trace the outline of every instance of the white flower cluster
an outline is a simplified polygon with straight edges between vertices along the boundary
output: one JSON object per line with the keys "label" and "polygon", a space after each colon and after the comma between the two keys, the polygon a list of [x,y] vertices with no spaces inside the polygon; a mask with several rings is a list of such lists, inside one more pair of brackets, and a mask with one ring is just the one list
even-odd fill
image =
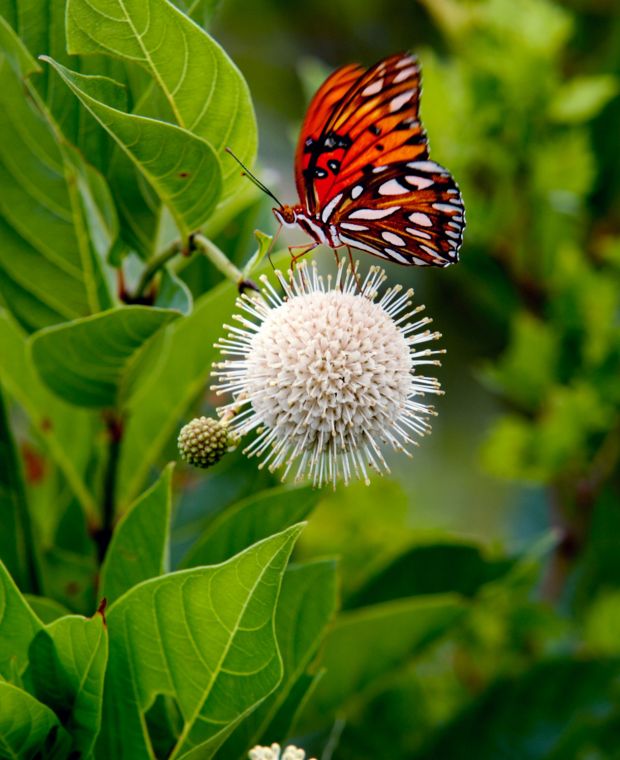
{"label": "white flower cluster", "polygon": [[[250,760],[305,760],[305,751],[292,745],[287,746],[281,755],[281,749],[279,744],[275,743],[270,746],[272,747],[256,746],[251,749],[248,756]],[[314,757],[307,760],[316,760]]]}
{"label": "white flower cluster", "polygon": [[441,337],[427,328],[432,319],[417,316],[424,306],[411,307],[413,291],[394,286],[377,297],[386,274],[378,267],[372,267],[364,281],[358,282],[356,274],[340,266],[334,282],[319,275],[315,264],[310,268],[303,263],[288,278],[277,272],[285,296],[281,296],[264,277],[262,294],[243,294],[236,304],[245,313],[234,317],[239,326],[226,326],[230,333],[216,345],[224,356],[233,357],[213,366],[217,393],[232,393],[233,401],[219,410],[221,414],[235,413],[229,429],[240,437],[254,430],[258,433],[245,452],[262,458],[271,471],[284,466],[283,480],[294,468],[296,481],[309,477],[316,486],[359,477],[368,482],[368,470],[389,471],[380,444],[402,451],[431,429],[427,418],[435,412],[420,400],[424,395],[442,393],[437,379],[416,374],[419,365],[439,364],[435,356],[443,352],[422,346]]}

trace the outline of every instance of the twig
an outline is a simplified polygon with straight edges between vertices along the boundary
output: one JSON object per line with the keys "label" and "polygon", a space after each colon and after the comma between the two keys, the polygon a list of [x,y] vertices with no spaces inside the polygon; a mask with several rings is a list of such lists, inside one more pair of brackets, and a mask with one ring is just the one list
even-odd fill
{"label": "twig", "polygon": [[181,241],[177,240],[172,243],[169,247],[149,260],[140,278],[133,295],[126,295],[124,300],[128,303],[139,303],[144,300],[147,289],[158,272],[164,267],[166,263],[179,254],[183,252],[183,247]]}
{"label": "twig", "polygon": [[215,267],[226,277],[237,286],[244,280],[243,274],[216,245],[202,234],[198,233],[191,237],[191,243],[194,249],[204,254]]}
{"label": "twig", "polygon": [[117,479],[120,450],[123,432],[123,420],[117,412],[106,412],[104,417],[108,434],[108,458],[106,466],[103,488],[102,517],[102,524],[94,533],[93,537],[97,545],[99,563],[102,563],[112,536],[115,513],[115,494]]}

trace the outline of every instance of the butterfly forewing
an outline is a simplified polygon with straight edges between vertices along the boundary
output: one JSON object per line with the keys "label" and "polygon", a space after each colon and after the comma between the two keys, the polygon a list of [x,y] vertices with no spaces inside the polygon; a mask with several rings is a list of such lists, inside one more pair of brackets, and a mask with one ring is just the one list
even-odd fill
{"label": "butterfly forewing", "polygon": [[457,261],[464,225],[464,210],[458,187],[449,173],[428,158],[428,143],[418,115],[421,78],[418,62],[414,55],[404,54],[389,57],[367,70],[351,65],[338,70],[327,80],[314,97],[303,125],[296,156],[296,181],[302,205],[308,214],[335,232],[342,243],[403,264],[426,264],[444,266]]}

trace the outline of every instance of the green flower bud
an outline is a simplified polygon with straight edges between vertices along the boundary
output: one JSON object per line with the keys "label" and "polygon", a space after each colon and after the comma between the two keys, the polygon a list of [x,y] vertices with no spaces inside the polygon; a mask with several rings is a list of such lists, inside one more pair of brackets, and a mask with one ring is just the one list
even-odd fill
{"label": "green flower bud", "polygon": [[189,464],[201,468],[207,468],[218,462],[227,452],[233,443],[226,424],[219,420],[202,416],[192,420],[181,429],[178,438],[178,446],[181,457]]}

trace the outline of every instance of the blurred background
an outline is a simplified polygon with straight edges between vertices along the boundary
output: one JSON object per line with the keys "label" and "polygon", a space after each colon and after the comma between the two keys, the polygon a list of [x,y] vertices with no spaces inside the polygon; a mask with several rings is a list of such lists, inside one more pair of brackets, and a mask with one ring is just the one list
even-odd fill
{"label": "blurred background", "polygon": [[[384,684],[375,684],[341,725],[338,758],[463,757],[620,757],[617,668],[601,678],[600,660],[620,655],[620,77],[620,5],[612,0],[553,2],[549,0],[423,0],[419,2],[332,0],[292,3],[281,0],[227,0],[219,6],[209,28],[245,73],[256,106],[261,138],[257,173],[284,202],[294,203],[293,158],[298,129],[311,96],[332,68],[354,61],[369,65],[396,51],[411,50],[419,56],[423,71],[422,118],[429,136],[432,158],[448,168],[461,186],[468,224],[459,264],[446,270],[391,267],[389,279],[413,286],[441,333],[447,353],[439,375],[446,393],[438,402],[434,430],[411,459],[391,456],[392,476],[323,494],[301,541],[301,556],[340,555],[344,607],[370,592],[376,602],[401,593],[460,590],[472,567],[441,547],[459,547],[476,557],[478,604],[462,633]],[[175,520],[178,557],[191,543],[205,522],[204,501],[220,508],[258,487],[256,470],[236,454],[203,477],[184,471],[185,489]],[[268,200],[249,191],[234,217],[217,222],[210,231],[225,252],[242,262],[253,248],[252,230],[276,231]],[[198,259],[185,268],[183,277],[197,294],[210,284],[213,273]],[[314,256],[327,270],[334,267],[330,251],[320,249]],[[497,569],[506,562],[521,569],[506,576]]]}

